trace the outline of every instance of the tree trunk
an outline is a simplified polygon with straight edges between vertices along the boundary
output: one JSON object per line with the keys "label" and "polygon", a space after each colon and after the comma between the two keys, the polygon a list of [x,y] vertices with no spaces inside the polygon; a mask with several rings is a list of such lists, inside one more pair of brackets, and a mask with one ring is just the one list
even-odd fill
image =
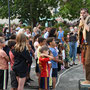
{"label": "tree trunk", "polygon": [[35,18],[33,18],[33,27],[36,27],[37,22]]}

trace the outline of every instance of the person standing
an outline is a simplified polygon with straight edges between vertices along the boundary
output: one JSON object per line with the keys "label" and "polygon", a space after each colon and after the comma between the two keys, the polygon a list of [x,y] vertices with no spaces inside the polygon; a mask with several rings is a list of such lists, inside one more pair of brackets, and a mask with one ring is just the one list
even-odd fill
{"label": "person standing", "polygon": [[71,60],[73,57],[73,65],[77,65],[75,63],[76,58],[77,46],[77,34],[75,32],[73,27],[70,27],[70,31],[71,31],[69,35],[69,40],[70,52],[69,52]]}
{"label": "person standing", "polygon": [[2,48],[6,45],[4,43],[5,41],[3,37],[0,37],[0,90],[6,90],[7,89],[8,81],[8,66],[9,58],[3,49]]}
{"label": "person standing", "polygon": [[46,42],[45,38],[41,37],[39,37],[38,40],[39,45],[37,49],[37,58],[38,58],[36,66],[36,72],[38,79],[38,84],[40,88],[40,72],[39,63],[39,59],[41,54],[40,50],[42,46],[46,44]]}
{"label": "person standing", "polygon": [[15,48],[13,52],[14,58],[15,62],[14,60],[13,70],[15,73],[18,83],[18,90],[23,90],[26,78],[28,69],[28,63],[31,64],[32,62],[32,57],[31,57],[29,52],[28,49],[27,45],[26,44],[26,37],[24,33],[21,32],[17,34]]}
{"label": "person standing", "polygon": [[49,35],[50,29],[50,27],[48,27],[47,26],[46,31],[44,35],[44,38],[47,39]]}
{"label": "person standing", "polygon": [[90,37],[89,39],[90,35],[90,16],[88,12],[88,9],[84,9],[86,8],[82,9],[82,11],[83,15],[81,19],[84,23],[84,26],[83,35],[85,43],[87,43],[86,49],[85,53],[86,51],[85,56],[85,66],[86,76],[86,80],[80,83],[85,84],[90,84]]}
{"label": "person standing", "polygon": [[14,62],[14,57],[13,53],[14,47],[16,43],[15,40],[9,40],[8,42],[8,46],[10,49],[9,53],[10,61],[10,67],[11,65],[10,73],[11,85],[11,90],[17,90],[18,84],[15,73],[12,69]]}
{"label": "person standing", "polygon": [[59,28],[58,35],[58,39],[60,39],[62,44],[64,44],[64,32],[60,26]]}
{"label": "person standing", "polygon": [[61,64],[62,61],[58,59],[58,53],[56,47],[55,39],[52,37],[51,37],[47,39],[47,44],[49,45],[49,49],[53,56],[55,58],[51,60],[52,66],[52,80],[53,86],[53,90],[55,90],[56,80],[56,79],[58,75],[58,62],[60,62]]}
{"label": "person standing", "polygon": [[40,50],[41,54],[39,60],[39,65],[41,73],[40,74],[40,79],[41,77],[40,82],[40,89],[43,90],[49,90],[49,81],[50,77],[49,79],[50,75],[50,66],[48,62],[54,58],[55,57],[53,57],[49,55],[48,56],[49,50],[48,46],[42,46],[42,48]]}

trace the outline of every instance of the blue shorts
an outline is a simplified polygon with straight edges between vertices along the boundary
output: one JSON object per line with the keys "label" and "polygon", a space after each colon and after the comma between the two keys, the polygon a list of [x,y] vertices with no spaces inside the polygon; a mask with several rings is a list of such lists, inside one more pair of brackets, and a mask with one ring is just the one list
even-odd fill
{"label": "blue shorts", "polygon": [[49,89],[49,77],[41,77],[40,80],[40,88],[43,89]]}
{"label": "blue shorts", "polygon": [[52,68],[52,77],[57,77],[57,75],[58,69],[56,68]]}

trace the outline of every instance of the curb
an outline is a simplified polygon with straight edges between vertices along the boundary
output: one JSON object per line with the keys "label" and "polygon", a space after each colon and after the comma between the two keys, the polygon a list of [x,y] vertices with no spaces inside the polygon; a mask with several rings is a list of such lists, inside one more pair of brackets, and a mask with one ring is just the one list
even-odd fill
{"label": "curb", "polygon": [[65,70],[62,74],[60,74],[57,81],[56,86],[56,88],[59,83],[61,77],[65,74],[70,71],[74,68],[79,68],[77,67],[81,66],[81,64],[74,66],[69,69]]}

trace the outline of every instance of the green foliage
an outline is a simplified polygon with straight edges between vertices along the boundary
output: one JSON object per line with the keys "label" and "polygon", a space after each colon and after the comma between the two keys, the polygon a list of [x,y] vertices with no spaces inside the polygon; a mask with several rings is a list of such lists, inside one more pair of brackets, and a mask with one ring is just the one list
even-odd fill
{"label": "green foliage", "polygon": [[41,26],[40,29],[42,32],[45,28],[45,26]]}
{"label": "green foliage", "polygon": [[[21,21],[26,22],[29,24],[31,24],[31,22],[36,23],[41,19],[39,18],[46,18],[47,19],[51,17],[51,14],[49,9],[47,8],[49,7],[53,7],[51,8],[56,7],[57,7],[57,5],[58,1],[56,0],[9,0],[10,2],[10,11],[11,19],[16,18],[16,17],[20,19]],[[0,7],[1,5],[0,10],[0,17],[3,18],[8,18],[8,0],[0,0]]]}
{"label": "green foliage", "polygon": [[0,27],[3,28],[4,26],[4,24],[0,24]]}
{"label": "green foliage", "polygon": [[60,0],[60,7],[58,15],[60,15],[64,18],[73,19],[78,18],[80,15],[80,9],[83,8],[88,8],[88,9],[90,13],[90,0],[68,0],[65,2],[62,0]]}
{"label": "green foliage", "polygon": [[4,25],[5,24],[0,24],[0,32],[2,32]]}
{"label": "green foliage", "polygon": [[31,26],[21,26],[21,28],[28,29],[31,31],[32,30]]}

